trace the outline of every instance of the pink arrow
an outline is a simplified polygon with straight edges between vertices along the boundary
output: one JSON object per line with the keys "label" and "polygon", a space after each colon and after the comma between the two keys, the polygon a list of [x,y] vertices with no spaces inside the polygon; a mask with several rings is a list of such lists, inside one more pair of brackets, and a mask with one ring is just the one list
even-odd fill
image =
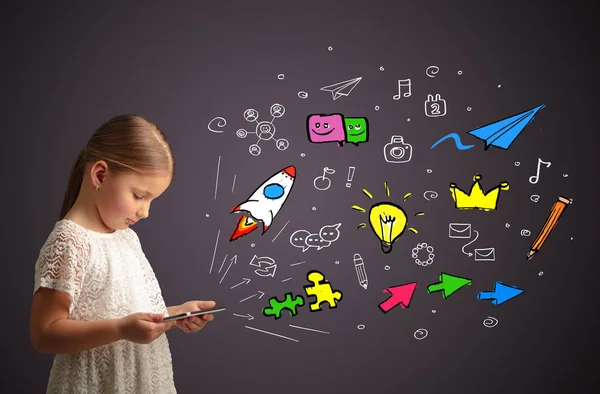
{"label": "pink arrow", "polygon": [[409,307],[412,297],[417,286],[419,282],[414,282],[406,284],[390,287],[383,290],[384,293],[391,293],[392,295],[386,300],[380,304],[379,303],[379,307],[385,314],[398,305],[401,305],[403,309]]}

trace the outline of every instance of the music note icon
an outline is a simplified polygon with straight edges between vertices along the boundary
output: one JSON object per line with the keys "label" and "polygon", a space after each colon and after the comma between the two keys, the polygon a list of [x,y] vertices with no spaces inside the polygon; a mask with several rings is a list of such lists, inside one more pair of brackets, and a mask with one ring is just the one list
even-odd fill
{"label": "music note icon", "polygon": [[538,157],[537,171],[536,175],[529,177],[529,181],[531,184],[535,184],[538,182],[540,173],[540,165],[542,164],[546,164],[546,167],[549,168],[551,164],[551,162],[546,162],[541,160],[543,159],[539,158]]}
{"label": "music note icon", "polygon": [[[394,95],[393,98],[394,100],[398,100],[402,97],[410,97],[411,95],[411,79],[405,79],[403,80],[398,80],[398,91],[399,91],[398,95]],[[409,91],[402,93],[402,88],[407,86],[408,90]]]}

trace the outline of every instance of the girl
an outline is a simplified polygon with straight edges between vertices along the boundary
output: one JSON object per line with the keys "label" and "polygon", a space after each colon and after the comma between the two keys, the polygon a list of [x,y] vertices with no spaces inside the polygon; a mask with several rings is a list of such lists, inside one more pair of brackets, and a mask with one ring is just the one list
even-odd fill
{"label": "girl", "polygon": [[30,336],[32,345],[37,352],[55,354],[46,393],[176,393],[173,378],[171,354],[165,332],[176,327],[187,333],[197,332],[213,319],[212,313],[176,321],[162,322],[167,315],[214,307],[214,301],[190,301],[180,305],[166,307],[155,274],[144,254],[138,235],[129,227],[149,215],[150,203],[165,191],[174,177],[174,161],[170,145],[161,130],[145,117],[133,115],[121,115],[110,119],[97,130],[77,157],[71,171],[59,219],[41,249],[35,268],[34,292],[30,320]]}

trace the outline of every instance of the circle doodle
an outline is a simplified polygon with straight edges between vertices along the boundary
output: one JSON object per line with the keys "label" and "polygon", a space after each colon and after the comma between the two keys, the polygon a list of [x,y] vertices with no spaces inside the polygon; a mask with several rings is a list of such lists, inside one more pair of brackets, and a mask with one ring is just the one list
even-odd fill
{"label": "circle doodle", "polygon": [[247,132],[245,129],[238,129],[236,132],[236,136],[240,138],[246,138],[248,133]]}
{"label": "circle doodle", "polygon": [[428,172],[426,173],[432,173],[432,170],[430,169],[425,170]]}
{"label": "circle doodle", "polygon": [[364,324],[360,324],[356,327],[360,330],[362,330],[366,327],[365,326]]}
{"label": "circle doodle", "polygon": [[414,334],[413,334],[415,339],[420,340],[421,340],[427,337],[428,333],[428,332],[426,329],[422,328],[415,330]]}
{"label": "circle doodle", "polygon": [[543,275],[543,271],[540,271],[538,275],[538,276],[542,276]]}
{"label": "circle doodle", "polygon": [[328,48],[329,51],[332,51],[333,49],[332,45],[331,47],[330,45]]}
{"label": "circle doodle", "polygon": [[460,69],[457,73],[458,75],[462,75],[462,71]]}
{"label": "circle doodle", "polygon": [[439,67],[437,66],[429,66],[426,70],[426,75],[429,77],[434,77],[439,71]]}
{"label": "circle doodle", "polygon": [[374,108],[377,112],[380,108],[380,107],[376,105]]}
{"label": "circle doodle", "polygon": [[[432,246],[428,246],[427,243],[419,243],[416,247],[412,249],[412,258],[415,259],[415,263],[422,266],[427,266],[432,264],[435,256],[433,252],[434,252],[434,250]],[[425,261],[421,261],[418,256],[419,251],[423,249],[425,249],[428,253],[428,259]]]}
{"label": "circle doodle", "polygon": [[467,111],[471,111],[471,107],[467,107]]}
{"label": "circle doodle", "polygon": [[519,165],[520,167],[520,162],[516,161],[515,163],[514,161],[514,165],[518,167]]}
{"label": "circle doodle", "polygon": [[390,266],[389,265],[385,265],[387,266],[384,266],[385,271],[386,270],[390,270]]}
{"label": "circle doodle", "polygon": [[304,91],[299,91],[298,93],[298,97],[302,99],[306,99],[308,97],[308,93]]}
{"label": "circle doodle", "polygon": [[531,234],[530,230],[526,229],[522,229],[520,233],[522,237],[523,236],[525,236],[526,237],[531,235]]}
{"label": "circle doodle", "polygon": [[487,318],[483,320],[483,325],[487,328],[491,328],[495,327],[498,323],[498,321],[496,318],[489,316]]}
{"label": "circle doodle", "polygon": [[[430,198],[435,199],[436,198],[438,197],[438,193],[434,191],[425,191],[423,195],[426,200],[430,201]],[[428,196],[430,197],[429,199]]]}
{"label": "circle doodle", "polygon": [[384,67],[382,65],[379,69],[380,71],[384,71]]}
{"label": "circle doodle", "polygon": [[247,109],[243,114],[244,119],[249,122],[254,122],[258,118],[259,114],[257,110],[251,109]]}
{"label": "circle doodle", "polygon": [[280,80],[283,80],[284,78],[284,74],[278,74],[277,78]]}

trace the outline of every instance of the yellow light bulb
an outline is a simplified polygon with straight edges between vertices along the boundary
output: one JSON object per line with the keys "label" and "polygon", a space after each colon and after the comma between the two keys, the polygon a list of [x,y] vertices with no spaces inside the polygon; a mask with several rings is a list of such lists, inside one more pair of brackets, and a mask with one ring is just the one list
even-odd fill
{"label": "yellow light bulb", "polygon": [[369,214],[369,218],[371,227],[374,232],[381,241],[381,245],[383,253],[388,253],[391,251],[393,242],[404,233],[405,229],[406,229],[407,219],[405,211],[400,207],[392,203],[386,202],[382,202],[371,207]]}

